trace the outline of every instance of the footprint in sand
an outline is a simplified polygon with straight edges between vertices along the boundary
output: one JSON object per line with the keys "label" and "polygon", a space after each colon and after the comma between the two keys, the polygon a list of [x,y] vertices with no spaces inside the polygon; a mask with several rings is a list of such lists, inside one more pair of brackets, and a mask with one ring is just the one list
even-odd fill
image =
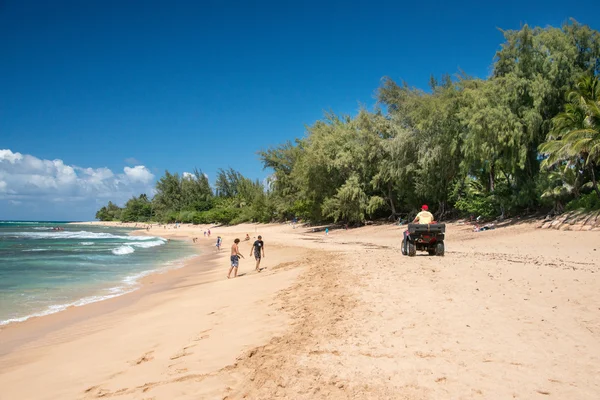
{"label": "footprint in sand", "polygon": [[206,329],[206,330],[199,332],[195,338],[191,340],[193,340],[195,342],[200,341],[206,339],[210,337],[211,336],[207,333],[213,329]]}
{"label": "footprint in sand", "polygon": [[193,346],[188,346],[180,351],[180,352],[170,357],[171,360],[173,360],[188,356],[194,353],[186,352],[187,347],[188,348]]}
{"label": "footprint in sand", "polygon": [[147,352],[139,358],[131,362],[129,362],[133,365],[137,365],[153,360],[154,358],[152,355],[154,351],[150,351],[148,352]]}
{"label": "footprint in sand", "polygon": [[175,364],[169,365],[169,375],[178,375],[184,373],[188,371],[188,368],[183,367],[179,367],[177,366],[181,363],[177,363]]}

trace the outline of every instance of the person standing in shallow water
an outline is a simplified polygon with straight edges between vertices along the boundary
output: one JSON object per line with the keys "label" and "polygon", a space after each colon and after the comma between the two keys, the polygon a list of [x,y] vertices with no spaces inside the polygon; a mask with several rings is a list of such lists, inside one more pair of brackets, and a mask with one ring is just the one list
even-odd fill
{"label": "person standing in shallow water", "polygon": [[[256,260],[256,265],[255,270],[259,272],[260,272],[260,268],[259,268],[261,260],[261,258],[265,256],[264,246],[264,242],[262,240],[262,236],[259,235],[257,240],[254,243],[251,250],[250,255],[251,256],[253,252]],[[262,255],[261,253],[262,250]]]}
{"label": "person standing in shallow water", "polygon": [[236,269],[235,270],[234,275],[234,278],[237,277],[239,261],[239,257],[240,257],[244,258],[242,254],[239,252],[239,248],[238,245],[240,241],[237,237],[234,241],[234,243],[231,248],[231,254],[230,258],[231,262],[231,266],[228,273],[227,277],[229,280],[232,270]]}

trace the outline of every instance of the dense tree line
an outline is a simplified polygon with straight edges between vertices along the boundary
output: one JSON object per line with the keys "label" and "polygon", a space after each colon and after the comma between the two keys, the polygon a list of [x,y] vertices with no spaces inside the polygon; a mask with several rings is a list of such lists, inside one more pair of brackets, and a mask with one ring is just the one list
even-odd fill
{"label": "dense tree line", "polygon": [[126,222],[147,222],[151,221],[166,222],[179,222],[200,224],[209,223],[237,223],[249,221],[266,222],[272,220],[274,216],[270,213],[268,203],[268,194],[262,184],[257,181],[252,181],[233,169],[223,170],[218,171],[215,187],[211,187],[207,177],[202,172],[197,170],[192,174],[171,174],[168,170],[158,181],[155,188],[156,192],[151,201],[145,194],[130,199],[122,209],[111,202],[97,212],[96,218],[100,220],[118,220]]}
{"label": "dense tree line", "polygon": [[463,74],[430,79],[430,90],[423,91],[385,77],[377,91],[377,106],[372,110],[361,109],[355,117],[326,113],[323,119],[308,127],[305,137],[258,152],[264,166],[273,172],[267,186],[246,178],[235,170],[220,170],[213,189],[201,171],[185,177],[167,172],[156,184],[156,196],[150,201],[145,195],[131,199],[118,213],[112,202],[97,213],[99,219],[186,221],[200,223],[284,220],[295,217],[316,221],[339,221],[359,223],[369,218],[411,217],[423,202],[429,204],[437,218],[462,215],[505,216],[542,209],[557,212],[576,207],[600,208],[600,192],[597,182],[600,170],[600,33],[572,20],[560,28],[529,28],[504,32],[505,41],[497,53],[489,79],[476,79]]}

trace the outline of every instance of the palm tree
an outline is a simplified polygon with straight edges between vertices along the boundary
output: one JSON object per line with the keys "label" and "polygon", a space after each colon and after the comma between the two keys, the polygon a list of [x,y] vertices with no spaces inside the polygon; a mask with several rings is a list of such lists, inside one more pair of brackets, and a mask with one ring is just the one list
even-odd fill
{"label": "palm tree", "polygon": [[553,130],[549,133],[547,142],[540,145],[539,150],[549,157],[542,162],[542,167],[549,168],[565,162],[570,165],[581,163],[589,170],[591,178],[591,186],[600,199],[600,192],[595,173],[596,167],[600,158],[600,82],[597,76],[584,76],[577,82],[575,90],[568,93],[568,102],[565,107],[565,111],[553,118]]}
{"label": "palm tree", "polygon": [[564,210],[563,201],[571,196],[577,189],[577,182],[579,174],[575,167],[570,166],[565,168],[549,172],[548,179],[551,184],[551,186],[546,189],[541,196],[543,198],[547,198],[553,202],[553,206],[552,213],[561,214]]}

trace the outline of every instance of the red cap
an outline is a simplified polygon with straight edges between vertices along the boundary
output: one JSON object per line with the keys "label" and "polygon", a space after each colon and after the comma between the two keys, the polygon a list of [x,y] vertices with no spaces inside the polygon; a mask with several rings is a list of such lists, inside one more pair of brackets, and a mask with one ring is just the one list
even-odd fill
{"label": "red cap", "polygon": [[423,210],[427,211],[428,210],[428,206],[427,205],[423,205],[422,207],[422,211]]}

